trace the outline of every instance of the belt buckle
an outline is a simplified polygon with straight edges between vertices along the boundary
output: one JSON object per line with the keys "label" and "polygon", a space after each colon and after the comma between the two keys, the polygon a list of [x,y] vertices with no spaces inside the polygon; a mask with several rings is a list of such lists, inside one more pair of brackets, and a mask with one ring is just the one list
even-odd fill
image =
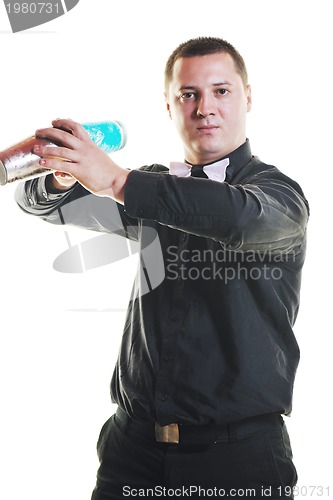
{"label": "belt buckle", "polygon": [[157,423],[155,423],[155,433],[156,441],[159,442],[166,443],[179,444],[179,428],[177,423],[173,423],[168,425],[162,426],[161,426]]}

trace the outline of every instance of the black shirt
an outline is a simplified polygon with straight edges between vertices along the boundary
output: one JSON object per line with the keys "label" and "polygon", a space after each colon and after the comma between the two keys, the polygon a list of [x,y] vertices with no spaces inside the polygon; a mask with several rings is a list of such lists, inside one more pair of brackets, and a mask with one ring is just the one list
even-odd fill
{"label": "black shirt", "polygon": [[19,187],[16,197],[21,209],[59,224],[59,206],[65,222],[100,231],[115,231],[141,243],[141,256],[126,319],[121,347],[111,384],[111,398],[132,417],[138,419],[153,419],[164,425],[174,422],[187,424],[230,423],[251,416],[276,412],[287,415],[291,410],[294,378],[299,359],[299,350],[292,328],[298,312],[301,272],[304,260],[308,205],[298,184],[280,172],[276,167],[265,164],[252,155],[248,141],[230,154],[225,183],[194,177],[179,178],[170,175],[166,167],[155,165],[131,171],[126,184],[124,207],[107,198],[100,198],[90,194],[78,185],[65,194],[51,194],[45,187],[45,178],[29,181]]}

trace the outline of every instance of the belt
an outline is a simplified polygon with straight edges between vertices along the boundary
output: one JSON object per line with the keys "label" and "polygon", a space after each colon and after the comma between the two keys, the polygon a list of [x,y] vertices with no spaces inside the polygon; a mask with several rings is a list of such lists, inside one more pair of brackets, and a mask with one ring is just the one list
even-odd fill
{"label": "belt", "polygon": [[153,421],[141,421],[135,420],[128,416],[126,412],[118,408],[115,415],[116,420],[125,432],[137,438],[156,442],[171,444],[196,445],[208,445],[218,441],[223,441],[230,442],[234,441],[239,437],[243,437],[256,432],[261,432],[283,425],[283,419],[280,414],[269,414],[252,417],[236,422],[228,424],[189,425],[185,424],[175,423],[163,426]]}

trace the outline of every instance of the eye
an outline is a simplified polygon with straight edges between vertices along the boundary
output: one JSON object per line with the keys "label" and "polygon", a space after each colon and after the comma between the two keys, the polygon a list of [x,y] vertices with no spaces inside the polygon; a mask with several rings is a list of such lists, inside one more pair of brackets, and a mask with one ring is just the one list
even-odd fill
{"label": "eye", "polygon": [[183,101],[194,100],[196,96],[196,93],[194,92],[186,92],[180,95],[180,99]]}
{"label": "eye", "polygon": [[216,90],[216,92],[218,95],[222,95],[223,96],[228,94],[229,92],[230,91],[224,88],[220,88]]}

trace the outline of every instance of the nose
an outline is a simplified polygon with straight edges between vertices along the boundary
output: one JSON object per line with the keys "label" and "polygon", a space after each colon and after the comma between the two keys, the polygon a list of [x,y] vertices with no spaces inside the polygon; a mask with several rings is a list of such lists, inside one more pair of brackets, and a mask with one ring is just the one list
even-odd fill
{"label": "nose", "polygon": [[210,94],[202,94],[198,100],[197,113],[198,116],[204,117],[215,114],[215,109],[214,96]]}

